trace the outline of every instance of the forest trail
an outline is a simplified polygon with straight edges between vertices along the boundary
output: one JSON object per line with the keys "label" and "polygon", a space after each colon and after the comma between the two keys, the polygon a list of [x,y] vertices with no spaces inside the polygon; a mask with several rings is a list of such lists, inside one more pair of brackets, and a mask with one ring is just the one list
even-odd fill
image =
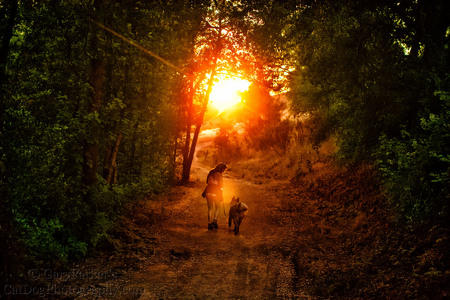
{"label": "forest trail", "polygon": [[[398,245],[404,245],[404,235],[389,235],[389,224],[384,216],[379,192],[372,179],[370,168],[362,168],[357,171],[340,171],[325,163],[316,163],[312,172],[290,181],[276,180],[269,174],[242,169],[231,164],[224,174],[224,201],[227,214],[231,198],[235,196],[248,205],[249,210],[241,226],[239,235],[235,235],[228,223],[222,209],[218,219],[219,230],[207,230],[207,202],[201,196],[209,170],[214,166],[204,164],[206,151],[199,151],[202,155],[194,160],[190,185],[175,186],[165,193],[134,201],[128,212],[112,230],[110,239],[103,247],[103,251],[74,265],[68,273],[50,272],[50,290],[55,299],[282,299],[353,298],[393,298],[417,291],[417,286],[429,286],[422,277],[412,282],[404,271],[413,261],[396,254]],[[202,137],[198,149],[211,149],[213,132]]]}
{"label": "forest trail", "polygon": [[225,172],[224,177],[224,200],[227,213],[232,196],[237,196],[249,206],[249,211],[241,226],[240,234],[236,236],[227,223],[227,219],[222,210],[218,222],[219,230],[207,231],[207,209],[205,200],[201,195],[208,169],[197,161],[193,167],[192,178],[196,183],[183,191],[181,199],[173,199],[163,204],[167,217],[164,221],[149,228],[148,234],[158,238],[153,253],[146,261],[144,265],[128,279],[130,284],[126,289],[143,288],[144,292],[139,299],[263,299],[282,297],[297,298],[304,295],[294,289],[294,267],[289,257],[289,252],[285,247],[285,239],[289,232],[289,228],[279,222],[273,215],[278,203],[278,198],[264,186],[250,183],[244,180],[240,180]]}
{"label": "forest trail", "polygon": [[[353,203],[363,187],[370,188],[371,182],[355,181],[354,177],[342,176],[326,177],[315,185],[318,189],[307,192],[293,188],[288,181],[276,180],[269,176],[241,174],[230,165],[224,176],[224,199],[225,209],[228,214],[230,199],[235,196],[248,205],[249,210],[241,226],[239,235],[235,235],[222,208],[218,220],[219,230],[207,230],[207,202],[201,196],[209,170],[213,167],[204,164],[206,150],[202,155],[193,161],[190,184],[186,186],[176,186],[166,193],[138,201],[127,216],[116,226],[115,240],[109,242],[104,253],[87,259],[73,267],[71,272],[97,276],[78,276],[65,281],[58,278],[51,283],[68,288],[76,287],[76,299],[313,299],[319,295],[344,295],[371,281],[370,269],[377,266],[371,263],[373,244],[371,232],[378,232],[380,227],[368,217],[377,202],[364,202],[364,208],[357,208]],[[211,148],[214,132],[202,136],[197,150]],[[373,189],[373,195],[366,191],[366,199],[376,199],[378,194]],[[334,193],[327,196],[326,192],[339,184]],[[67,294],[73,296],[74,292],[70,290]],[[308,186],[304,181],[301,186]]]}
{"label": "forest trail", "polygon": [[[52,271],[55,275],[51,280],[52,293],[56,299],[88,299],[291,299],[310,298],[302,287],[308,284],[308,278],[298,278],[298,268],[294,258],[299,236],[309,234],[307,229],[295,227],[292,216],[283,209],[283,198],[288,182],[249,177],[234,173],[232,164],[224,174],[224,202],[227,215],[231,198],[235,196],[248,205],[249,210],[241,225],[239,234],[235,235],[222,208],[218,220],[219,229],[211,231],[207,230],[207,201],[201,196],[209,170],[213,166],[206,166],[201,157],[195,159],[192,167],[190,184],[186,186],[175,186],[168,192],[137,202],[137,206],[131,209],[130,214],[117,224],[117,230],[113,235],[118,239],[110,241],[105,250],[72,266],[68,274],[59,275],[58,271]],[[202,137],[198,149],[211,146],[213,133]],[[309,209],[303,204],[306,213]],[[306,218],[307,224],[312,223]]]}

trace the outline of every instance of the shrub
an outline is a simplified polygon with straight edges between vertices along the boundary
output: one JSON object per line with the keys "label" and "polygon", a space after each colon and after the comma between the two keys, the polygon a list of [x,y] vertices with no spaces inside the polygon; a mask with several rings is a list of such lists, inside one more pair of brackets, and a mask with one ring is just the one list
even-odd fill
{"label": "shrub", "polygon": [[81,241],[61,223],[58,218],[48,219],[43,219],[39,220],[35,218],[31,219],[22,215],[17,215],[15,220],[19,223],[19,227],[26,246],[34,256],[46,260],[53,260],[57,259],[65,261],[70,258],[79,258],[87,254],[87,243]]}
{"label": "shrub", "polygon": [[438,217],[444,217],[448,215],[449,186],[450,162],[450,93],[437,92],[441,102],[440,114],[430,113],[420,120],[420,128],[415,132],[402,131],[401,138],[394,138],[390,139],[385,136],[380,137],[380,145],[375,154],[377,164],[382,174],[389,201],[399,220],[415,223],[420,223]]}

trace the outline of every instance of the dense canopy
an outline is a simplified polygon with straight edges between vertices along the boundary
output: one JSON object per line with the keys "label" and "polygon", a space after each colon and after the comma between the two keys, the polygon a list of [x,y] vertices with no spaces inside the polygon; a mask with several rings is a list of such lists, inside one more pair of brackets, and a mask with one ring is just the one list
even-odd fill
{"label": "dense canopy", "polygon": [[[1,179],[0,236],[6,245],[0,260],[7,271],[1,273],[0,282],[10,280],[20,253],[34,262],[69,261],[83,258],[105,243],[114,224],[137,199],[165,192],[176,183],[188,185],[201,129],[217,129],[217,159],[237,160],[258,151],[274,151],[280,156],[292,155],[289,166],[297,176],[315,168],[296,149],[310,145],[309,154],[331,140],[336,141],[337,152],[333,154],[332,161],[351,169],[366,163],[376,168],[389,212],[400,226],[448,226],[450,185],[450,2],[445,0],[353,1],[338,0],[307,1],[234,1],[224,0],[126,1],[104,0],[80,1],[30,1],[6,0],[0,2],[0,172]],[[306,142],[304,132],[310,132]]]}

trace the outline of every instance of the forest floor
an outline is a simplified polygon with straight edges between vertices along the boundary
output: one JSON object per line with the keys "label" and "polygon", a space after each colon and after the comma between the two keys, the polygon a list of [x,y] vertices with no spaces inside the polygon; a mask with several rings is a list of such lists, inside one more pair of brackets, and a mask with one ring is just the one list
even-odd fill
{"label": "forest floor", "polygon": [[237,236],[228,226],[227,219],[221,210],[218,230],[207,230],[207,209],[205,200],[201,195],[209,167],[196,160],[192,170],[191,184],[187,186],[176,186],[167,193],[136,203],[117,226],[109,245],[112,250],[75,264],[68,274],[59,277],[56,271],[51,281],[59,291],[54,296],[71,299],[310,299],[333,298],[444,298],[450,296],[448,271],[441,269],[448,267],[446,252],[449,244],[447,232],[438,228],[418,236],[411,236],[408,232],[392,230],[393,224],[384,213],[383,201],[376,182],[372,178],[372,168],[364,167],[352,171],[340,170],[325,163],[313,165],[310,174],[300,174],[291,181],[276,179],[262,172],[255,174],[231,165],[224,175],[224,200],[227,213],[232,196],[237,196],[250,207]]}

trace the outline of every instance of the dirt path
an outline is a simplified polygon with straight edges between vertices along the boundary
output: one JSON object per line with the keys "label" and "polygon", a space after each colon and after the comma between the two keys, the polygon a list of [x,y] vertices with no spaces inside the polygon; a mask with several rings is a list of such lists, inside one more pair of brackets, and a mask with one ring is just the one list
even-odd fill
{"label": "dirt path", "polygon": [[[350,296],[361,288],[378,289],[377,284],[368,284],[376,266],[372,261],[371,223],[367,217],[373,206],[356,209],[354,200],[363,185],[360,181],[350,184],[353,179],[332,177],[317,181],[317,190],[300,190],[293,188],[286,182],[260,177],[256,180],[235,174],[232,165],[224,175],[224,195],[226,211],[233,196],[237,196],[249,206],[249,211],[241,226],[239,235],[234,235],[222,210],[218,224],[220,229],[212,231],[207,230],[207,210],[206,201],[201,195],[210,166],[206,166],[196,160],[193,165],[190,185],[173,187],[170,192],[141,202],[117,227],[120,231],[114,234],[118,241],[109,251],[86,260],[73,267],[68,281],[58,277],[51,283],[66,288],[59,295],[68,295],[72,299],[284,299],[311,299],[333,295]],[[347,193],[326,194],[338,181]],[[202,146],[208,146],[211,140],[203,139]]]}
{"label": "dirt path", "polygon": [[[364,166],[355,170],[339,170],[331,164],[316,164],[310,173],[302,173],[291,182],[277,181],[261,170],[252,176],[235,175],[232,164],[224,176],[224,197],[227,210],[232,196],[237,196],[250,207],[237,237],[228,225],[226,218],[221,211],[218,230],[208,231],[206,201],[201,195],[209,167],[196,160],[193,166],[190,186],[175,186],[167,193],[144,200],[135,199],[129,211],[111,230],[110,236],[97,247],[104,250],[68,268],[64,267],[29,271],[32,289],[15,291],[48,299],[285,299],[399,299],[407,298],[440,299],[448,295],[448,278],[437,274],[431,283],[429,271],[443,264],[448,231],[426,232],[426,238],[405,237],[404,232],[391,232],[389,220],[384,213],[382,197],[370,168]],[[200,147],[211,147],[212,138],[202,138]],[[246,174],[256,171],[244,169]]]}
{"label": "dirt path", "polygon": [[252,184],[225,174],[224,183],[224,194],[226,209],[233,195],[239,196],[241,200],[249,206],[249,211],[241,226],[240,234],[236,237],[228,226],[226,217],[221,213],[218,230],[207,231],[207,212],[205,200],[200,196],[208,170],[197,163],[193,168],[192,178],[196,181],[191,187],[181,188],[183,196],[179,199],[168,200],[163,204],[166,215],[171,215],[162,222],[150,228],[148,234],[158,238],[152,255],[146,258],[139,271],[131,275],[127,289],[142,287],[144,292],[139,299],[248,299],[291,298],[305,296],[294,288],[294,268],[284,243],[290,227],[279,223],[279,219],[271,217],[278,200],[265,186]]}
{"label": "dirt path", "polygon": [[[231,165],[224,175],[224,194],[226,213],[232,197],[237,196],[250,208],[241,226],[239,235],[234,234],[222,210],[218,220],[219,230],[207,230],[207,202],[201,195],[210,166],[206,166],[196,159],[193,164],[190,185],[173,187],[170,192],[138,203],[137,208],[131,209],[132,213],[116,226],[118,231],[114,233],[115,239],[107,243],[105,252],[79,262],[68,271],[38,270],[40,280],[48,273],[52,275],[45,283],[49,296],[58,299],[287,299],[310,298],[299,287],[294,257],[292,241],[296,239],[298,232],[292,224],[292,219],[281,209],[283,200],[275,196],[287,186],[287,182],[273,181],[264,185],[260,179],[255,183],[234,174]],[[199,148],[210,146],[212,140],[209,135],[202,138]]]}

